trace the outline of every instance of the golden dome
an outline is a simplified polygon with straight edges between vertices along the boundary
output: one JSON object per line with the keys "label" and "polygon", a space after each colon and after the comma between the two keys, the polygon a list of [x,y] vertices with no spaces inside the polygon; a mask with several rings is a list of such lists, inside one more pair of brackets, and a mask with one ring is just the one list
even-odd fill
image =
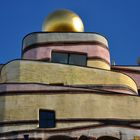
{"label": "golden dome", "polygon": [[42,29],[43,31],[52,32],[83,32],[84,30],[84,26],[82,21],[80,17],[76,14],[71,11],[67,10],[58,10],[54,12],[49,15],[45,20],[43,24]]}

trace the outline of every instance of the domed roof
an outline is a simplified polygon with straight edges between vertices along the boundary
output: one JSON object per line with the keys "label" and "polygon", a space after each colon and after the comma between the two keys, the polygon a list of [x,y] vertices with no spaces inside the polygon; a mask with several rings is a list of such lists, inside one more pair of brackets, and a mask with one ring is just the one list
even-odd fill
{"label": "domed roof", "polygon": [[45,20],[42,27],[42,30],[48,32],[82,32],[84,31],[84,27],[83,23],[81,19],[78,15],[71,11],[67,10],[63,9],[65,10],[58,10],[50,14]]}

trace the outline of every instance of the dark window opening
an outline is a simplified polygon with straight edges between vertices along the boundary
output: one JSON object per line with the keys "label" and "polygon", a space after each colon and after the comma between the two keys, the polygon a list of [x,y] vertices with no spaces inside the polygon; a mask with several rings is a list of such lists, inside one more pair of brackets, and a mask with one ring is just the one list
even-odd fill
{"label": "dark window opening", "polygon": [[51,62],[57,63],[68,64],[76,65],[81,66],[86,66],[87,62],[87,55],[86,54],[82,54],[70,53],[56,52],[52,52]]}
{"label": "dark window opening", "polygon": [[58,63],[62,63],[67,64],[68,62],[68,54],[67,53],[63,53],[53,52],[52,55],[52,62]]}
{"label": "dark window opening", "polygon": [[96,140],[120,140],[120,139],[110,136],[103,136],[101,137],[100,137]]}
{"label": "dark window opening", "polygon": [[64,83],[49,83],[49,85],[56,86],[64,86]]}
{"label": "dark window opening", "polygon": [[50,137],[46,140],[78,140],[71,137],[63,135],[55,135]]}
{"label": "dark window opening", "polygon": [[29,134],[25,134],[24,136],[24,140],[29,140]]}
{"label": "dark window opening", "polygon": [[41,109],[39,111],[39,128],[54,128],[56,126],[55,113],[53,110],[49,110]]}

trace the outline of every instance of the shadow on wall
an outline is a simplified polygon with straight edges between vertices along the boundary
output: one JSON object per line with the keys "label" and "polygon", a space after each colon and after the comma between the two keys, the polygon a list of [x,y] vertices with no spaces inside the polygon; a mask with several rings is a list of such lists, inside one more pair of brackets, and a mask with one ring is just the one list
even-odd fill
{"label": "shadow on wall", "polygon": [[98,140],[120,140],[120,139],[110,136],[102,136],[98,138],[96,139]]}
{"label": "shadow on wall", "polygon": [[47,139],[48,140],[77,140],[73,138],[68,136],[62,135],[54,135],[56,136],[52,136]]}
{"label": "shadow on wall", "polygon": [[47,139],[48,140],[97,140],[93,137],[88,137],[83,135],[78,138],[76,137],[71,137],[63,135],[54,135],[56,136],[52,136]]}

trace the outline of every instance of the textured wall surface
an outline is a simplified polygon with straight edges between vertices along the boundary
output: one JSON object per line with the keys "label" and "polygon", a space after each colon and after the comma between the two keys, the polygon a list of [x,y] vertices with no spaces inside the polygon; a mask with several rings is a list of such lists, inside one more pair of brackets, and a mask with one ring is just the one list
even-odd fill
{"label": "textured wall surface", "polygon": [[109,52],[107,40],[102,36],[98,34],[94,33],[49,33],[32,33],[34,34],[30,34],[24,38],[23,43],[22,59],[38,60],[42,60],[51,61],[51,55],[53,51],[65,52],[74,53],[82,53],[87,54],[87,59],[92,59],[92,63],[91,60],[88,60],[88,66],[93,67],[110,70],[110,54]]}
{"label": "textured wall surface", "polygon": [[109,63],[110,63],[110,56],[109,51],[107,47],[103,47],[102,45],[98,44],[98,45],[95,43],[91,43],[87,44],[88,42],[84,44],[79,43],[81,44],[76,43],[74,44],[61,44],[53,45],[55,44],[41,45],[43,46],[38,45],[34,48],[32,50],[32,48],[25,52],[23,56],[23,59],[34,59],[39,60],[37,59],[51,58],[51,54],[54,49],[54,51],[65,52],[73,52],[86,53],[89,58],[92,57],[99,57],[105,60]]}
{"label": "textured wall surface", "polygon": [[[110,58],[109,49],[108,51],[107,47],[102,47],[102,46],[98,44],[99,45],[91,44],[93,45],[81,44],[67,44],[63,45],[47,45],[39,46],[39,45],[35,48],[32,49],[32,48],[24,53],[23,55],[23,59],[38,60],[47,60],[51,61],[51,55],[53,51],[57,52],[61,52],[78,53],[83,53],[87,54],[88,64],[87,66],[93,67],[106,69],[110,69]],[[98,60],[98,65],[97,63]],[[92,60],[92,64],[91,62]]]}
{"label": "textured wall surface", "polygon": [[106,70],[110,70],[110,65],[105,62],[101,60],[96,59],[98,60],[94,59],[91,59],[87,60],[87,66],[95,68],[106,69]]}
{"label": "textured wall surface", "polygon": [[137,87],[134,81],[128,76],[121,73],[98,69],[82,67],[75,66],[69,65],[57,64],[41,62],[33,61],[27,61],[21,60],[23,61],[13,61],[4,66],[1,72],[2,83],[3,82],[24,82],[31,83],[29,82],[37,83],[54,84],[58,83],[62,83],[65,85],[108,85],[124,87],[128,88],[137,93]]}
{"label": "textured wall surface", "polygon": [[[31,93],[25,93],[19,92],[6,95],[1,95],[0,100],[0,122],[4,122],[17,121],[38,120],[39,118],[39,109],[48,109],[55,110],[56,112],[56,118],[59,119],[94,119],[107,119],[105,118],[118,120],[120,119],[133,121],[140,120],[140,115],[139,111],[140,105],[140,97],[136,96],[126,95],[114,95],[94,93],[82,92],[58,92],[45,92],[43,93],[39,92],[35,92],[35,94],[34,91]],[[8,130],[8,128],[10,132],[11,127],[13,127],[14,130],[18,130],[18,125],[20,129],[25,129],[26,124],[28,129],[39,127],[38,126],[38,124],[34,125],[27,124],[22,123],[24,124],[19,125],[15,123],[15,127],[11,126],[0,127],[1,131]],[[72,124],[73,123],[64,123],[59,122],[57,125],[57,128],[65,128],[77,126],[84,126],[89,125],[89,122],[82,123],[76,122]],[[90,125],[96,124],[96,122],[91,122]],[[138,126],[138,124],[135,125]]]}
{"label": "textured wall surface", "polygon": [[[81,67],[69,65],[43,62],[39,61],[19,60],[12,61],[1,68],[0,64],[0,139],[4,138],[11,139],[23,139],[25,134],[29,134],[29,138],[45,139],[54,135],[66,135],[72,137],[78,138],[83,135],[94,138],[98,138],[102,136],[111,136],[123,140],[131,140],[139,136],[140,136],[140,98],[137,94],[137,87],[140,88],[140,68],[129,68],[112,66],[112,70],[110,72],[110,57],[107,40],[101,35],[94,33],[34,33],[26,36],[23,40],[23,58],[28,59],[32,59],[50,61],[52,51],[60,51],[86,53],[88,58],[87,61],[87,67]],[[45,109],[54,110],[56,114],[56,128],[46,129],[39,128],[39,109]]]}
{"label": "textured wall surface", "polygon": [[123,73],[129,76],[133,79],[134,79],[134,80],[136,83],[139,90],[140,90],[140,66],[112,66],[112,70],[118,71]]}
{"label": "textured wall surface", "polygon": [[32,33],[27,35],[23,40],[23,50],[27,47],[28,47],[34,44],[41,43],[53,43],[57,44],[55,43],[74,42],[96,42],[94,41],[104,44],[107,48],[108,46],[108,42],[106,38],[101,35],[100,35],[96,33],[49,33],[43,32],[45,33],[41,32],[42,33],[38,32],[40,33]]}
{"label": "textured wall surface", "polygon": [[117,95],[113,95],[93,94],[87,93],[83,94],[79,93],[75,94],[70,92],[66,94],[44,93],[44,95],[40,93],[36,93],[31,95],[29,94],[24,94],[26,95],[21,94],[5,96],[1,96],[0,101],[0,107],[1,111],[0,118],[1,121],[6,120],[31,120],[38,119],[38,112],[40,108],[48,109],[52,109],[56,111],[56,114],[57,118],[108,118],[129,119],[139,119],[140,117],[139,109],[140,107],[140,98],[136,96],[122,95],[123,96]]}

